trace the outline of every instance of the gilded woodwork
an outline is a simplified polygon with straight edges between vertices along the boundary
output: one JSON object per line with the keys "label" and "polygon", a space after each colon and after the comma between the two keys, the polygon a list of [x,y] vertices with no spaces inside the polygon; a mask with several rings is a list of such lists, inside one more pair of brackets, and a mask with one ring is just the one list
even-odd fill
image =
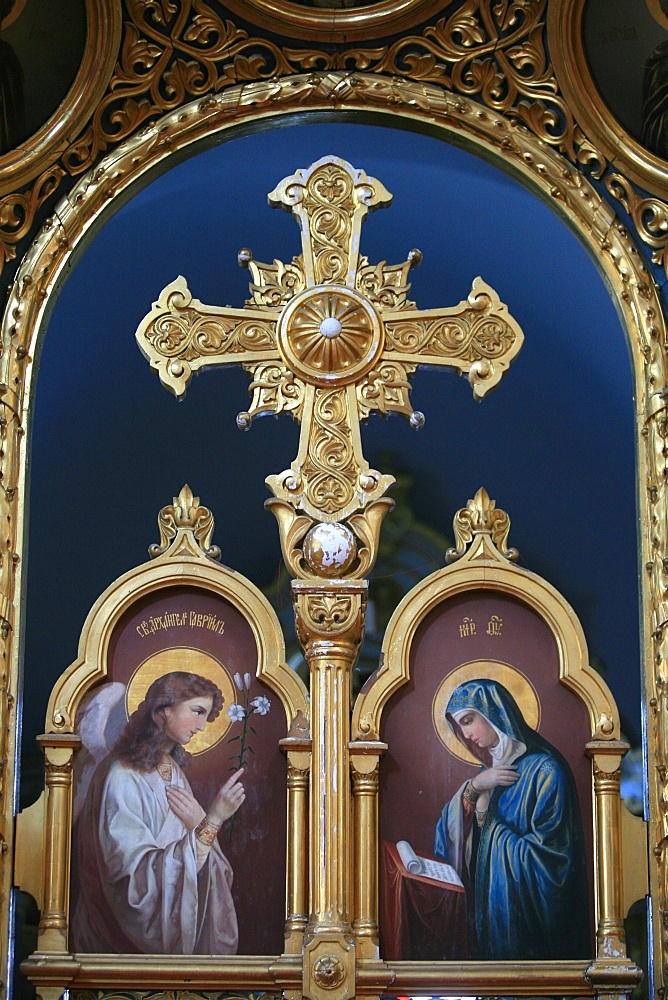
{"label": "gilded woodwork", "polygon": [[61,952],[66,951],[67,941],[69,878],[69,831],[71,819],[73,753],[80,744],[79,736],[72,735],[50,741],[42,739],[45,756],[46,788],[46,826],[44,844],[44,862],[43,904],[39,928],[38,947],[46,951]]}
{"label": "gilded woodwork", "polygon": [[269,195],[269,204],[291,210],[299,224],[303,252],[287,267],[279,260],[270,265],[255,262],[249,249],[241,250],[240,262],[251,269],[251,296],[242,309],[206,306],[193,298],[182,276],[166,287],[136,331],[138,345],[165,387],[181,398],[197,369],[239,362],[253,377],[251,406],[236,419],[244,430],[258,413],[287,409],[302,425],[298,454],[288,470],[265,479],[275,498],[269,503],[278,520],[284,560],[297,577],[360,578],[373,567],[382,518],[390,506],[383,496],[394,478],[370,468],[362,453],[359,423],[374,410],[403,412],[417,428],[424,422],[424,415],[411,411],[408,375],[424,364],[453,368],[468,377],[475,397],[480,399],[496,386],[523,345],[523,333],[496,293],[478,276],[467,299],[453,307],[418,310],[409,299],[408,271],[422,256],[414,250],[403,265],[371,264],[359,254],[361,226],[368,212],[391,202],[391,195],[378,180],[336,156],[328,156],[282,180]]}
{"label": "gilded woodwork", "polygon": [[286,738],[281,741],[281,746],[287,757],[288,764],[287,781],[287,826],[291,833],[288,842],[286,873],[286,903],[285,954],[301,955],[304,933],[308,919],[308,890],[306,860],[308,853],[309,821],[309,791],[311,756],[310,724],[306,717],[299,711],[293,720]]}
{"label": "gilded woodwork", "polygon": [[[2,380],[13,387],[14,412],[22,418],[29,395],[36,340],[52,294],[73,250],[84,240],[90,227],[100,222],[109,203],[149,170],[165,162],[174,150],[244,123],[305,107],[326,111],[333,101],[351,110],[392,109],[391,115],[418,125],[427,124],[438,133],[504,161],[572,223],[593,254],[597,254],[631,337],[639,412],[647,422],[639,453],[640,473],[648,483],[648,493],[641,496],[643,558],[648,566],[645,588],[654,623],[663,621],[667,513],[663,473],[665,434],[662,387],[666,385],[663,315],[654,283],[627,230],[585,178],[525,130],[460,97],[454,100],[437,87],[383,79],[372,75],[337,73],[241,86],[166,119],[140,135],[82,180],[59,206],[58,221],[48,223],[22,263],[12,286],[2,328]],[[427,969],[369,969],[358,965],[359,989],[374,993],[384,981],[415,985],[415,992],[445,988],[449,978]],[[14,596],[20,589],[21,562],[16,560],[0,580],[0,589],[11,614],[11,627],[2,638],[15,689],[18,675],[17,650],[11,639],[23,622]],[[7,446],[0,471],[15,495],[22,496],[25,478],[25,438],[18,418],[7,423]],[[655,864],[652,873],[657,915],[665,897],[664,813],[661,786],[652,789],[653,827],[656,834]],[[254,965],[255,985],[295,989],[302,971],[286,959],[271,975]],[[657,742],[663,729],[667,706],[652,674],[648,681],[655,712],[650,721],[650,754],[664,749]],[[0,493],[0,503],[6,504],[7,551],[17,551],[23,528],[23,509]],[[111,962],[88,960],[76,974],[77,984],[94,986],[113,974]],[[486,995],[497,993],[496,983],[509,983],[509,971],[491,966],[478,981]],[[527,992],[548,994],[555,981],[551,973],[526,973]],[[166,962],[140,974],[154,976],[147,984],[174,982],[174,965]],[[128,973],[137,989],[143,987],[138,968],[129,962]],[[662,654],[663,632],[653,624],[655,651]],[[569,993],[582,993],[581,980],[574,969]],[[364,719],[363,738],[373,738],[373,719]],[[12,840],[11,816],[5,813],[3,835]],[[657,940],[658,969],[662,970],[664,942]],[[461,982],[472,984],[475,970],[463,970]],[[3,873],[5,894],[12,875],[5,864]],[[609,718],[599,719],[601,731],[610,727]],[[74,979],[72,966],[62,964],[67,975]],[[662,685],[661,659],[655,675]]]}
{"label": "gilded woodwork", "polygon": [[[392,616],[384,636],[380,668],[358,697],[353,708],[351,753],[356,762],[355,747],[364,748],[367,740],[379,739],[382,712],[390,697],[409,680],[410,646],[421,623],[440,603],[466,591],[490,589],[511,595],[534,609],[550,625],[559,651],[560,682],[578,694],[588,709],[592,738],[586,749],[592,759],[595,812],[595,894],[597,925],[597,953],[591,964],[580,966],[579,992],[586,981],[596,992],[618,995],[640,980],[642,974],[627,957],[623,924],[622,835],[620,788],[621,759],[630,747],[619,738],[619,718],[614,701],[603,679],[589,666],[585,638],[577,618],[562,596],[543,579],[513,564],[519,553],[508,545],[510,518],[482,488],[455,515],[453,523],[457,546],[445,555],[450,565],[426,577],[407,594]],[[627,828],[629,857],[646,858],[646,829]],[[473,971],[476,963],[462,963],[471,966],[471,978],[466,988],[477,995],[486,991],[486,963],[476,966],[482,977],[478,980]],[[370,855],[365,856],[360,846],[360,863],[373,872],[377,865],[377,837],[372,841]],[[524,986],[532,979],[531,963],[509,963]],[[406,980],[401,980],[401,988],[416,993],[424,986],[406,970]],[[564,966],[564,980],[559,982],[556,992],[571,992],[565,963],[556,963]],[[507,973],[503,963],[495,964],[500,977]],[[373,826],[371,803],[365,822]],[[373,796],[373,782],[366,789]]]}
{"label": "gilded woodwork", "polygon": [[386,744],[376,741],[363,742],[359,740],[350,744],[350,756],[353,802],[354,888],[354,905],[353,930],[355,935],[357,956],[366,959],[377,959],[379,955],[378,914],[378,893],[379,883],[377,853],[375,846],[378,841],[378,787],[380,759],[387,748]]}
{"label": "gilded woodwork", "polygon": [[592,760],[596,814],[596,840],[595,855],[599,877],[598,906],[597,951],[599,958],[605,958],[608,964],[616,960],[620,964],[624,964],[625,948],[625,937],[623,924],[621,867],[619,863],[621,856],[620,786],[622,758],[630,747],[623,741],[611,741],[595,740],[587,745],[587,751]]}
{"label": "gilded woodwork", "polygon": [[[0,579],[2,670],[0,713],[0,759],[14,760],[14,709],[18,680],[18,636],[23,623],[18,597],[21,589],[26,463],[25,424],[37,338],[51,298],[73,252],[119,194],[178,149],[242,123],[333,107],[354,113],[378,112],[386,121],[410,122],[479,151],[517,175],[566,218],[600,262],[627,328],[634,365],[640,429],[638,475],[648,491],[640,496],[642,558],[648,572],[643,580],[650,784],[657,987],[664,990],[668,929],[661,917],[668,907],[668,775],[666,659],[668,515],[666,489],[666,421],[665,324],[655,285],[632,237],[585,175],[604,176],[607,163],[594,127],[570,112],[570,91],[561,65],[552,68],[543,43],[547,5],[540,1],[524,5],[470,3],[417,34],[366,51],[352,46],[283,49],[241,30],[212,11],[206,27],[190,2],[173,11],[166,5],[129,3],[118,62],[106,92],[88,125],[55,162],[48,164],[30,187],[0,196],[0,266],[15,255],[17,245],[34,233],[37,210],[65,195],[19,266],[2,323],[0,510],[3,527]],[[410,982],[423,991],[471,992],[475,981],[484,993],[553,994],[557,980],[554,970],[528,969],[520,987],[507,968],[459,968],[452,976],[426,968],[383,969],[369,961],[358,970],[358,990],[373,994],[382,982],[398,990]],[[660,177],[647,184],[658,196],[637,193],[628,161],[623,171],[605,178],[607,194],[629,212],[639,238],[654,251],[654,261],[666,268],[665,207]],[[10,795],[2,794],[2,942],[8,940],[7,907],[13,839]],[[127,980],[128,989],[184,984],[168,960],[147,964],[142,957]],[[271,974],[240,962],[240,983],[295,988],[302,971],[288,963]],[[549,4],[550,31],[562,30],[578,44],[567,2]],[[114,977],[113,961],[98,960],[83,971],[91,988]],[[579,968],[563,968],[559,986],[571,976],[567,994],[582,992]],[[405,388],[408,372],[393,375],[397,399]],[[596,731],[607,739],[610,720],[603,713]],[[216,970],[206,967],[201,974],[216,989]],[[11,766],[0,774],[3,794],[9,786]],[[288,264],[277,283],[294,280]],[[290,404],[291,388],[277,388]]]}
{"label": "gilded woodwork", "polygon": [[[31,188],[21,191],[18,186],[31,178],[8,170],[5,188],[0,181],[0,265],[16,256],[16,245],[31,232],[38,209],[100,160],[103,154],[163,115],[195,98],[207,99],[244,81],[275,81],[296,73],[320,76],[345,69],[355,74],[372,72],[377,78],[417,84],[433,83],[457,103],[458,96],[476,99],[492,113],[519,124],[562,154],[576,170],[599,178],[619,153],[618,126],[612,121],[589,76],[582,46],[580,24],[584,0],[533,0],[523,3],[466,1],[445,16],[437,18],[438,5],[430,1],[387,0],[356,11],[331,14],[331,38],[323,30],[323,12],[310,10],[284,0],[280,13],[269,0],[233,0],[230,9],[282,33],[289,24],[291,40],[305,37],[311,45],[282,47],[259,34],[254,36],[211,7],[204,12],[191,0],[177,6],[126,0],[126,19],[117,51],[113,44],[118,23],[118,4],[108,0],[100,17],[91,15],[92,0],[87,0],[90,45],[103,50],[107,64],[116,50],[119,56],[105,92],[95,104],[101,74],[89,82],[90,68],[86,62],[65,104],[62,121],[81,123],[81,101],[92,114],[86,128],[65,148],[50,144],[39,162],[46,166]],[[633,209],[632,216],[639,237],[650,245],[660,243],[654,257],[666,267],[661,220],[665,212],[665,174],[658,159],[647,171],[648,155],[639,146],[624,165],[630,180],[658,190],[659,198],[636,197],[645,204],[645,211]],[[382,32],[406,27],[417,16],[434,18],[418,33],[383,42]],[[616,172],[607,187],[612,199],[623,195],[624,175]],[[374,47],[354,43],[375,30]],[[545,24],[549,19],[549,37],[555,40],[548,53]],[[316,43],[335,39],[338,44],[321,48]]]}
{"label": "gilded woodwork", "polygon": [[367,591],[367,581],[293,581],[293,599],[297,634],[310,670],[312,751],[310,792],[309,919],[305,930],[303,956],[303,995],[311,1000],[322,1000],[335,990],[338,1000],[347,1000],[355,995],[356,950],[352,929],[351,866],[352,854],[350,837],[351,793],[349,781],[341,778],[349,775],[350,707],[352,669],[363,637]]}

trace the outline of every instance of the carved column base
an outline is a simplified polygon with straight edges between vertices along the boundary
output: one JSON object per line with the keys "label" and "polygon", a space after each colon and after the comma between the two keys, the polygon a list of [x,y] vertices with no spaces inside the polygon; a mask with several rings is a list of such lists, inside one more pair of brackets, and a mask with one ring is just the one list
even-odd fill
{"label": "carved column base", "polygon": [[304,951],[303,978],[303,996],[309,1000],[351,1000],[355,995],[355,947],[352,938],[345,934],[331,934],[319,932],[305,944]]}

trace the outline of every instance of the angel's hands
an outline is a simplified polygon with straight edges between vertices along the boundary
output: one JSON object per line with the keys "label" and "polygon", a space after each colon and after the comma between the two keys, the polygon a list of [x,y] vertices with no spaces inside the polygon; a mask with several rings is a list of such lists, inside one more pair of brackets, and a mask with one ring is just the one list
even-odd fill
{"label": "angel's hands", "polygon": [[207,819],[213,824],[220,826],[238,810],[245,798],[245,790],[239,779],[245,770],[241,768],[233,774],[221,788],[217,794],[207,815]]}
{"label": "angel's hands", "polygon": [[205,816],[205,811],[192,794],[187,789],[169,785],[165,789],[168,802],[172,810],[189,830],[194,830]]}

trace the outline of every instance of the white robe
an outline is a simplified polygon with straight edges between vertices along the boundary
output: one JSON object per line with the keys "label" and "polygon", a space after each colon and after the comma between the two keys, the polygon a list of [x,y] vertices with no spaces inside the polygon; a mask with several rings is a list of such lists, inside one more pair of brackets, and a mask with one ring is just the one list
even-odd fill
{"label": "white robe", "polygon": [[[232,870],[216,839],[198,873],[196,838],[169,807],[162,778],[154,771],[145,775],[117,761],[99,768],[75,829],[75,863],[79,886],[73,904],[71,951],[103,953],[125,951],[161,954],[234,954],[238,944],[237,920],[231,892]],[[181,768],[173,763],[171,784],[191,790]]]}

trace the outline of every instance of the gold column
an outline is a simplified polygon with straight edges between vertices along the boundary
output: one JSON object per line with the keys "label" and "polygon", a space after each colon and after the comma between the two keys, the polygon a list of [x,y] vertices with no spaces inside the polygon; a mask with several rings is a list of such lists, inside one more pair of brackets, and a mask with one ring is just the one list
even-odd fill
{"label": "gold column", "polygon": [[74,750],[80,746],[80,736],[69,734],[61,736],[49,734],[37,738],[45,753],[47,804],[46,808],[45,875],[44,905],[39,927],[38,951],[67,951],[67,928],[70,858],[70,824],[72,793],[72,766]]}
{"label": "gold column", "polygon": [[287,750],[288,760],[287,787],[287,820],[290,833],[288,839],[285,953],[300,955],[303,947],[303,938],[308,918],[308,894],[307,871],[308,843],[308,797],[310,754],[310,741],[305,741],[303,747],[285,746],[294,742],[288,738],[280,743]]}
{"label": "gold column", "polygon": [[623,890],[621,872],[622,859],[621,842],[621,803],[620,794],[621,760],[630,747],[625,742],[616,740],[596,740],[587,744],[587,752],[592,760],[594,784],[596,840],[595,851],[597,926],[597,958],[587,972],[587,980],[597,988],[598,995],[612,1000],[628,994],[638,982],[638,970],[627,957],[622,905]]}
{"label": "gold column", "polygon": [[357,740],[350,745],[353,789],[354,862],[354,912],[353,927],[358,958],[375,959],[379,958],[378,915],[378,787],[380,755],[388,748],[386,744],[375,742],[364,743]]}
{"label": "gold column", "polygon": [[351,922],[350,888],[350,826],[351,804],[349,754],[351,687],[351,673],[363,634],[367,587],[366,581],[292,581],[297,633],[310,669],[311,681],[311,734],[313,739],[310,802],[310,911],[304,945],[304,996],[312,1000],[325,1000],[336,991],[336,1000],[347,1000],[355,995],[355,950]]}

